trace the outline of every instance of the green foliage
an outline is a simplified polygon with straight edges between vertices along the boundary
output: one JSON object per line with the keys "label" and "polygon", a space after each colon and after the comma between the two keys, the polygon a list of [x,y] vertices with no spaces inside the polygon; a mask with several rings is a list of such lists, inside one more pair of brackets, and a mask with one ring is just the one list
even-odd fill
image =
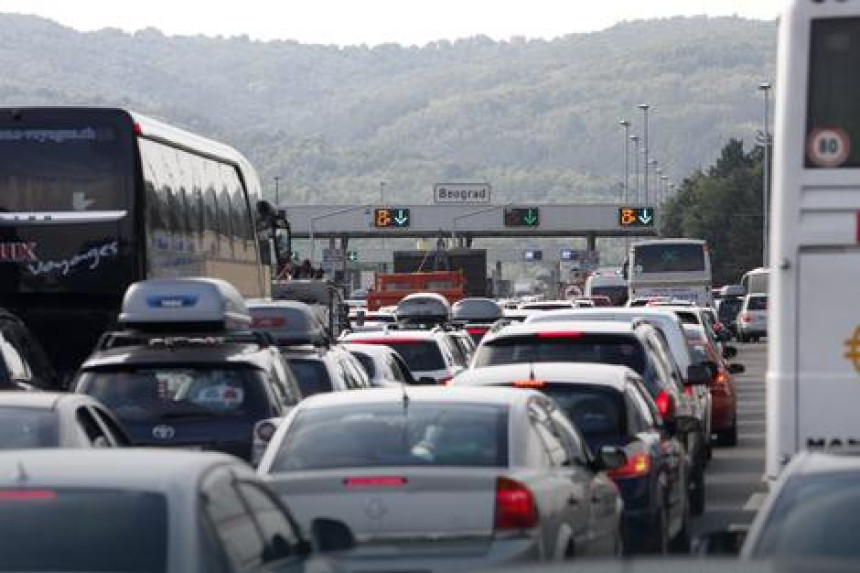
{"label": "green foliage", "polygon": [[761,264],[762,250],[762,150],[758,148],[745,153],[742,140],[732,139],[723,149],[718,160],[706,173],[698,171],[684,181],[677,194],[665,205],[661,233],[667,237],[684,237],[705,239],[710,246],[715,284],[737,283],[742,273]]}
{"label": "green foliage", "polygon": [[384,180],[386,201],[428,203],[434,181],[489,181],[497,201],[588,202],[619,200],[623,175],[622,118],[630,119],[641,134],[641,115],[635,105],[647,100],[652,106],[651,154],[677,179],[717,154],[729,134],[752,138],[760,113],[759,81],[772,76],[775,47],[775,24],[730,18],[678,18],[624,23],[599,33],[570,35],[549,41],[515,39],[499,42],[483,37],[433,43],[422,47],[389,45],[347,47],[304,45],[289,41],[259,42],[246,38],[168,37],[151,28],[132,34],[110,29],[82,34],[39,18],[0,14],[0,105],[110,105],[130,108],[229,143],[245,153],[260,172],[271,197],[274,175],[280,176],[281,201],[347,203],[379,200],[379,182]]}

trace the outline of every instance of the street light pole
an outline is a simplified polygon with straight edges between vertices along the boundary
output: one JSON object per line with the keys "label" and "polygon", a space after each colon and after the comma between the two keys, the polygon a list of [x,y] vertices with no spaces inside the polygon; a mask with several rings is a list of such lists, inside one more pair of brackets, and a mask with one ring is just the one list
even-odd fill
{"label": "street light pole", "polygon": [[636,201],[637,203],[641,201],[640,192],[640,181],[639,158],[639,142],[640,138],[636,135],[632,135],[630,138],[634,145],[635,174],[636,186]]}
{"label": "street light pole", "polygon": [[275,187],[275,207],[277,208],[279,205],[279,184],[280,176],[276,176],[274,177]]}
{"label": "street light pole", "polygon": [[628,202],[629,188],[629,143],[630,139],[629,130],[631,123],[627,120],[622,120],[618,123],[624,128],[624,171],[625,175],[624,179],[623,198],[624,203]]}
{"label": "street light pole", "polygon": [[767,267],[769,263],[769,204],[770,182],[770,145],[769,122],[769,109],[770,91],[772,87],[769,82],[763,82],[759,85],[759,89],[764,93],[764,126],[763,133],[764,137],[763,176],[763,250],[762,254],[763,266]]}
{"label": "street light pole", "polygon": [[315,259],[315,225],[316,221],[330,217],[335,216],[357,210],[366,209],[370,209],[371,207],[367,205],[360,205],[358,206],[351,206],[346,208],[316,216],[311,218],[309,222],[309,238],[311,245],[311,255],[310,260],[312,264]]}
{"label": "street light pole", "polygon": [[643,132],[644,140],[643,142],[644,146],[644,160],[645,164],[644,171],[644,184],[645,204],[647,205],[649,201],[649,184],[648,180],[649,174],[649,146],[648,113],[650,106],[643,103],[637,107],[643,111],[644,119],[644,134]]}
{"label": "street light pole", "polygon": [[668,197],[669,181],[669,177],[666,175],[661,175],[661,191],[662,203],[665,203]]}

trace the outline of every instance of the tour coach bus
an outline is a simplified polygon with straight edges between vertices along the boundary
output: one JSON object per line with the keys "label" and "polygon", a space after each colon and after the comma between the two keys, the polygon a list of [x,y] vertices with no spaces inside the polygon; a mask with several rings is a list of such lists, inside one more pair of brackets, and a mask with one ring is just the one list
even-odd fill
{"label": "tour coach bus", "polygon": [[709,306],[713,302],[711,288],[712,281],[710,255],[705,241],[694,239],[656,239],[635,242],[630,247],[627,272],[629,299],[660,297],[691,301],[701,306]]}
{"label": "tour coach bus", "polygon": [[248,297],[264,296],[265,283],[256,238],[254,208],[261,191],[259,179],[246,159],[232,148],[124,110],[100,108],[0,108],[0,305],[18,314],[40,339],[60,372],[72,371],[91,350],[98,336],[113,324],[127,285],[146,278],[204,276],[226,279]]}
{"label": "tour coach bus", "polygon": [[780,20],[777,96],[771,238],[767,389],[767,476],[772,479],[798,450],[860,445],[860,416],[856,415],[860,396],[860,170],[860,18],[860,2],[794,0]]}

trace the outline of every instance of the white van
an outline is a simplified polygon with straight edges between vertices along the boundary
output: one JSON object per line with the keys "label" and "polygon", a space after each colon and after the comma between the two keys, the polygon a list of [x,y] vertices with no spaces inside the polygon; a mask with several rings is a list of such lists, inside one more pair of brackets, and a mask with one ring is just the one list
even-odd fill
{"label": "white van", "polygon": [[585,289],[584,296],[588,297],[595,296],[608,296],[614,306],[623,306],[627,300],[628,290],[627,282],[620,273],[604,273],[596,272],[589,276],[585,283]]}

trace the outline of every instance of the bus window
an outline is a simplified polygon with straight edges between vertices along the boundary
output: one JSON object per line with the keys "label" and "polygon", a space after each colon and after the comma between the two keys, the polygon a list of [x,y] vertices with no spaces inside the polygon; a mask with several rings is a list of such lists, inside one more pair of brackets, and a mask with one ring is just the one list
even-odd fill
{"label": "bus window", "polygon": [[705,260],[703,244],[693,244],[677,243],[671,244],[667,243],[660,244],[634,245],[634,256],[635,266],[634,273],[639,274],[671,272],[696,272],[705,270]]}
{"label": "bus window", "polygon": [[222,243],[221,257],[234,258],[234,243],[233,238],[235,235],[233,228],[233,207],[230,189],[230,178],[231,172],[229,167],[225,165],[219,165],[220,169],[218,204],[218,215],[221,235],[226,242]]}

